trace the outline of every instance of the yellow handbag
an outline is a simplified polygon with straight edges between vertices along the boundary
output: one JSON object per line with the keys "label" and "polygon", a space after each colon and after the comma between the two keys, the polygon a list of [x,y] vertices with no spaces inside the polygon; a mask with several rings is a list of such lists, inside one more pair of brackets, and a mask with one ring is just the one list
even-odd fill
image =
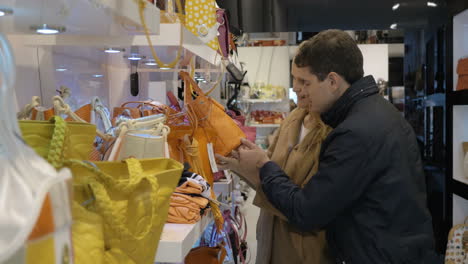
{"label": "yellow handbag", "polygon": [[[158,242],[168,213],[169,201],[170,196],[175,188],[183,170],[182,164],[170,159],[151,159],[143,160],[129,159],[125,162],[107,162],[85,163],[77,159],[85,159],[92,148],[92,143],[95,133],[95,127],[89,124],[66,122],[60,117],[56,116],[49,122],[39,122],[21,121],[20,126],[25,136],[25,140],[28,144],[32,144],[43,157],[47,157],[56,168],[66,166],[73,171],[74,191],[73,216],[74,221],[73,230],[73,239],[76,263],[89,263],[89,258],[94,263],[154,263]],[[75,129],[74,125],[80,127],[83,129]]]}
{"label": "yellow handbag", "polygon": [[[57,153],[50,153],[61,158],[54,161],[50,160],[49,161],[54,167],[58,168],[54,162],[58,162],[69,159],[74,159],[87,160],[93,148],[93,143],[96,136],[96,127],[95,125],[78,122],[67,122],[66,126],[62,126],[62,133],[67,135],[62,149]],[[22,132],[23,138],[27,144],[31,147],[42,157],[48,159],[49,152],[53,139],[54,132],[56,128],[55,122],[64,122],[61,117],[56,116],[49,121],[31,121],[23,120],[19,121],[19,125]]]}
{"label": "yellow handbag", "polygon": [[[154,263],[157,248],[161,233],[168,214],[170,198],[180,178],[183,168],[182,164],[170,159],[159,158],[157,159],[146,159],[142,160],[128,159],[123,162],[96,162],[91,165],[75,160],[66,162],[73,172],[75,185],[74,192],[74,201],[80,204],[88,204],[86,207],[87,211],[97,214],[103,218],[105,263]],[[89,242],[86,237],[81,234],[75,234],[74,240],[79,246]],[[81,262],[77,258],[77,263]]]}
{"label": "yellow handbag", "polygon": [[218,31],[220,24],[217,20],[216,11],[216,7],[215,0],[206,0],[202,1],[194,0],[185,0],[185,9],[186,13],[185,20],[185,25],[187,28],[189,30],[199,38],[207,45],[211,48],[217,51],[219,50]]}

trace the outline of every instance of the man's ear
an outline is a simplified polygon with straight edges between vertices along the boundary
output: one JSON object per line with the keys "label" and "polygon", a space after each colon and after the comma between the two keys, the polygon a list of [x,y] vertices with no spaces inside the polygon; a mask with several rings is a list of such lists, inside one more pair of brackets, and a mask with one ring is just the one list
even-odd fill
{"label": "man's ear", "polygon": [[342,79],[340,75],[335,72],[330,72],[327,77],[330,87],[333,93],[337,92],[339,89],[340,88]]}

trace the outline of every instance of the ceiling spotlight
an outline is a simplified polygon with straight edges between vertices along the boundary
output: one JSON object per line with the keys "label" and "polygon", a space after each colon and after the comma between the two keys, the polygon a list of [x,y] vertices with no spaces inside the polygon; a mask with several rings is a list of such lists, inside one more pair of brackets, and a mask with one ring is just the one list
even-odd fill
{"label": "ceiling spotlight", "polygon": [[8,15],[12,15],[13,14],[13,10],[11,9],[4,8],[0,8],[0,17]]}
{"label": "ceiling spotlight", "polygon": [[161,70],[169,70],[172,68],[166,67],[160,67]]}
{"label": "ceiling spotlight", "polygon": [[45,24],[41,24],[43,25],[31,26],[31,29],[36,31],[37,33],[42,34],[49,35],[61,33],[66,31],[65,27],[55,26]]}
{"label": "ceiling spotlight", "polygon": [[437,3],[429,1],[427,3],[428,8],[429,7],[437,7],[438,6]]}
{"label": "ceiling spotlight", "polygon": [[390,25],[391,30],[392,29],[396,29],[397,27],[397,23],[394,23]]}
{"label": "ceiling spotlight", "polygon": [[397,3],[393,5],[392,8],[393,11],[397,10],[400,6],[400,3]]}
{"label": "ceiling spotlight", "polygon": [[125,51],[125,49],[111,48],[107,48],[109,49],[105,49],[104,52],[113,54],[118,53]]}
{"label": "ceiling spotlight", "polygon": [[134,61],[138,61],[145,58],[145,57],[140,55],[136,53],[132,53],[131,55],[126,57],[128,59]]}
{"label": "ceiling spotlight", "polygon": [[203,80],[202,83],[207,83],[207,81],[205,80]]}
{"label": "ceiling spotlight", "polygon": [[56,71],[59,72],[63,72],[68,70],[65,68],[57,68]]}
{"label": "ceiling spotlight", "polygon": [[96,74],[94,75],[93,76],[93,77],[98,78],[100,78],[104,76],[101,74]]}
{"label": "ceiling spotlight", "polygon": [[157,64],[154,59],[148,59],[145,63],[145,65],[150,66],[156,66]]}

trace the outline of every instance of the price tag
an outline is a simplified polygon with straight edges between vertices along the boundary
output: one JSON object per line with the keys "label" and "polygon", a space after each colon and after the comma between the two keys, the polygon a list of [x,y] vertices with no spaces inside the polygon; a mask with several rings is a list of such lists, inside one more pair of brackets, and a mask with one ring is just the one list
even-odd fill
{"label": "price tag", "polygon": [[213,173],[217,173],[218,171],[218,170],[215,158],[214,151],[212,143],[208,143],[207,145],[208,155],[211,167]]}

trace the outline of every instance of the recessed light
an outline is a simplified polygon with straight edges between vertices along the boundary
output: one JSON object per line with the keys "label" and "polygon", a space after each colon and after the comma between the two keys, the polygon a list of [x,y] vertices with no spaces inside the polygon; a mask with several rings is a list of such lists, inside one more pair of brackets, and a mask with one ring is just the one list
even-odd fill
{"label": "recessed light", "polygon": [[169,70],[172,68],[166,67],[160,67],[161,70]]}
{"label": "recessed light", "polygon": [[65,68],[57,68],[56,71],[59,72],[63,72],[68,70]]}
{"label": "recessed light", "polygon": [[392,29],[396,29],[397,27],[397,23],[394,23],[390,25],[391,30]]}
{"label": "recessed light", "polygon": [[11,9],[4,8],[0,8],[0,17],[8,15],[12,15],[13,14],[13,10]]}
{"label": "recessed light", "polygon": [[205,80],[203,80],[202,83],[207,83],[207,81]]}
{"label": "recessed light", "polygon": [[138,61],[145,58],[145,56],[142,56],[136,53],[132,53],[132,54],[128,56],[123,56],[130,60],[134,61]]}
{"label": "recessed light", "polygon": [[146,61],[145,64],[146,65],[151,66],[155,66],[158,64],[154,61],[156,60],[150,59]]}
{"label": "recessed light", "polygon": [[125,51],[125,49],[111,48],[107,48],[109,49],[105,49],[104,52],[113,54],[118,53]]}
{"label": "recessed light", "polygon": [[428,8],[429,7],[437,7],[438,6],[437,3],[429,1],[427,3]]}
{"label": "recessed light", "polygon": [[400,3],[397,3],[393,5],[392,8],[393,11],[397,10],[400,6]]}
{"label": "recessed light", "polygon": [[96,74],[94,75],[93,76],[93,77],[98,78],[100,78],[104,76],[101,74]]}
{"label": "recessed light", "polygon": [[31,29],[36,31],[37,33],[42,34],[49,35],[56,34],[60,33],[65,32],[65,27],[55,26],[44,24],[40,25],[31,27]]}

